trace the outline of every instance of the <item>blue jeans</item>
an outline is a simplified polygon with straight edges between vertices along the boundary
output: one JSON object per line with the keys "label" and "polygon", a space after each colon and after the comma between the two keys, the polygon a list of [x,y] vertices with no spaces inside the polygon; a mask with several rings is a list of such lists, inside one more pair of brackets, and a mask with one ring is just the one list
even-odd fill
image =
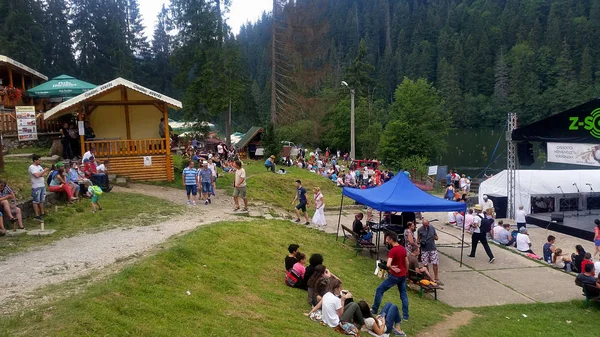
{"label": "blue jeans", "polygon": [[386,333],[390,333],[394,327],[394,325],[401,322],[401,319],[399,310],[397,306],[389,302],[387,302],[384,306],[380,314],[381,316],[385,318],[386,325],[386,329],[385,331]]}
{"label": "blue jeans", "polygon": [[398,277],[389,274],[388,278],[381,283],[381,285],[377,288],[375,297],[372,309],[373,312],[377,312],[381,303],[383,295],[387,290],[396,285],[397,285],[400,294],[400,298],[402,302],[403,319],[408,320],[409,316],[408,311],[409,308],[408,299],[406,288],[406,276]]}

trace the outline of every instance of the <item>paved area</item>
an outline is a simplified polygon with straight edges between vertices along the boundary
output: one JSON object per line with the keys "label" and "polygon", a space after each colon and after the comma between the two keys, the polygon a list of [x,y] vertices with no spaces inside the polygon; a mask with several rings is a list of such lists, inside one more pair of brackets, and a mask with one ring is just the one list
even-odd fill
{"label": "paved area", "polygon": [[[440,267],[439,277],[444,284],[444,290],[438,292],[438,299],[454,307],[475,307],[514,304],[563,302],[582,298],[581,289],[574,285],[574,275],[557,270],[545,264],[526,257],[514,251],[491,244],[491,248],[496,259],[494,263],[490,264],[483,248],[479,245],[475,259],[469,258],[471,236],[465,233],[465,246],[463,254],[463,266],[459,263],[461,255],[461,230],[441,223],[446,219],[446,213],[429,213],[424,216],[429,219],[437,218],[441,221],[434,223],[439,235]],[[593,250],[593,243],[573,237],[533,226],[529,226],[529,230],[534,252],[541,254],[542,248],[548,235],[554,235],[557,239],[556,246],[569,253],[573,251],[576,244],[582,244],[586,250]],[[337,233],[338,212],[326,212],[328,224],[325,231],[329,233]],[[342,223],[350,228],[354,217],[353,210],[342,215]],[[385,249],[379,253],[381,258],[385,258]]]}

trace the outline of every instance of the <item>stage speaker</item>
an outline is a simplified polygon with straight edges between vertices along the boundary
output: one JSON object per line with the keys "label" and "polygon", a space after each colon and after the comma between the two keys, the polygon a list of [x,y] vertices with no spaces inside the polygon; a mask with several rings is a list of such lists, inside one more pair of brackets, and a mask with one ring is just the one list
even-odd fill
{"label": "stage speaker", "polygon": [[529,142],[519,142],[517,145],[517,152],[518,156],[519,164],[523,166],[531,166],[534,162],[533,145]]}
{"label": "stage speaker", "polygon": [[563,223],[564,219],[564,215],[561,213],[552,213],[551,216],[551,221],[561,223]]}
{"label": "stage speaker", "polygon": [[507,205],[508,201],[506,196],[497,195],[493,194],[487,194],[489,199],[492,200],[496,214],[496,218],[506,218],[507,216]]}

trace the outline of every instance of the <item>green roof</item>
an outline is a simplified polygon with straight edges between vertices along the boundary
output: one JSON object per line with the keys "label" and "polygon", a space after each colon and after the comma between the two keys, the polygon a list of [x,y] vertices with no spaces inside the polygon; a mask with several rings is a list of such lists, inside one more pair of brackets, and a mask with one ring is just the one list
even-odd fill
{"label": "green roof", "polygon": [[235,145],[236,148],[239,149],[246,147],[251,140],[258,134],[263,131],[261,127],[251,127],[244,135]]}

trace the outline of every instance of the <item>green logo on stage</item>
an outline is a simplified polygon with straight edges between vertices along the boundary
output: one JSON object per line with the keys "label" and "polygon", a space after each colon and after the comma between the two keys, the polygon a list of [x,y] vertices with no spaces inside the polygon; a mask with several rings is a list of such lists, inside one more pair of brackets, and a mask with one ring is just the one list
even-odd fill
{"label": "green logo on stage", "polygon": [[579,130],[580,127],[582,127],[586,130],[589,130],[591,135],[596,138],[600,138],[600,107],[591,112],[589,116],[582,121],[579,120],[579,117],[570,117],[569,119],[571,123],[568,130]]}

